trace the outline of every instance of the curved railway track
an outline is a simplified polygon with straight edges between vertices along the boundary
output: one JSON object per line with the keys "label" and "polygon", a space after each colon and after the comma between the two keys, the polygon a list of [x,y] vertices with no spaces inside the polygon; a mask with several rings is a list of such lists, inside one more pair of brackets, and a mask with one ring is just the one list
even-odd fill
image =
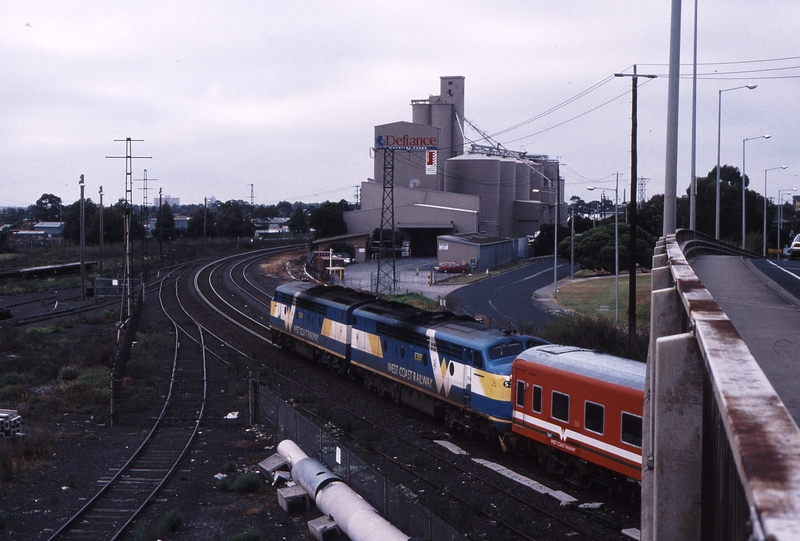
{"label": "curved railway track", "polygon": [[[283,373],[275,363],[268,367],[278,372],[275,376],[286,396],[313,396],[312,403],[325,402],[328,409],[335,409],[376,433],[365,442],[359,438],[358,443],[409,477],[409,484],[424,486],[422,492],[445,493],[493,524],[500,524],[503,531],[513,534],[508,539],[541,539],[543,530],[530,527],[532,521],[559,525],[545,528],[551,534],[559,528],[576,539],[606,539],[610,537],[597,536],[579,524],[587,518],[573,513],[572,520],[565,519],[562,513],[550,509],[552,501],[536,503],[537,498],[520,495],[490,480],[485,471],[459,465],[458,460],[439,449],[432,449],[396,434],[386,422],[382,412],[378,411],[374,417],[367,417],[348,408],[343,398],[344,394],[363,395],[366,391],[349,381],[341,380],[325,372],[322,378],[333,378],[336,382],[325,386],[327,391],[307,385],[302,375],[292,376]],[[248,270],[256,259],[241,259],[224,267],[207,265],[196,274],[195,283],[204,302],[220,317],[240,331],[269,344],[269,330],[264,321],[269,309],[270,295],[248,278]],[[494,494],[494,505],[487,508],[475,504],[475,495],[487,493]],[[409,456],[426,456],[425,462],[432,464],[426,471],[421,471],[417,464],[409,465]],[[597,514],[591,519],[606,523],[611,538],[615,535],[610,530],[620,531],[616,523]],[[461,490],[453,493],[451,487],[453,474],[461,480]],[[312,365],[307,360],[279,361],[285,365]],[[405,412],[405,408],[384,403],[378,409],[398,407]],[[320,419],[320,425],[327,420]]]}
{"label": "curved railway track", "polygon": [[206,351],[202,329],[183,309],[178,288],[180,279],[188,270],[184,270],[173,279],[168,275],[161,280],[159,290],[159,302],[174,327],[175,339],[172,373],[164,405],[153,427],[143,442],[130,458],[80,510],[63,524],[49,539],[54,540],[117,540],[169,479],[193,442],[204,415],[207,393]]}
{"label": "curved railway track", "polygon": [[[223,358],[232,353],[246,357],[253,366],[255,356],[267,366],[285,397],[314,397],[309,401],[346,417],[361,427],[350,432],[369,431],[369,435],[355,443],[369,450],[373,460],[395,470],[403,479],[404,484],[424,496],[439,494],[460,507],[468,507],[470,515],[480,515],[500,535],[497,539],[542,539],[542,527],[531,528],[531,524],[546,524],[546,531],[553,535],[557,530],[573,539],[607,540],[620,538],[616,525],[608,523],[607,535],[597,535],[587,528],[588,519],[527,492],[503,487],[498,478],[461,457],[454,457],[435,444],[397,434],[391,427],[409,423],[409,411],[368,392],[353,382],[335,377],[309,362],[271,348],[265,356],[264,345],[270,341],[265,319],[271,297],[265,288],[250,278],[253,267],[277,251],[265,251],[254,254],[225,258],[162,277],[159,289],[162,309],[172,322],[176,336],[172,378],[163,409],[147,440],[101,491],[49,539],[117,539],[165,483],[189,448],[206,411],[207,357]],[[414,425],[419,424],[419,431],[437,431],[435,420],[413,416]]]}

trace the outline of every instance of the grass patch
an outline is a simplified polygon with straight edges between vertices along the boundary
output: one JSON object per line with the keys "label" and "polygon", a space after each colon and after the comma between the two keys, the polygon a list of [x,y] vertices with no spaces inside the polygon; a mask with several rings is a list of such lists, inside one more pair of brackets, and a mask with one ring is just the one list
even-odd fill
{"label": "grass patch", "polygon": [[[615,298],[616,288],[614,276],[606,277],[572,281],[559,286],[556,301],[565,308],[584,315],[615,319]],[[636,276],[636,310],[637,328],[649,329],[650,319],[650,296],[651,278],[649,274],[645,274]],[[628,276],[619,276],[619,302],[620,324],[628,321],[628,303],[629,281]]]}
{"label": "grass patch", "polygon": [[400,295],[392,295],[387,297],[391,300],[411,305],[424,310],[437,312],[439,308],[437,301],[426,296],[420,293],[408,293]]}
{"label": "grass patch", "polygon": [[0,443],[0,483],[7,483],[31,471],[40,469],[45,462],[51,459],[56,450],[56,439],[49,431],[27,431],[24,437],[12,438]]}
{"label": "grass patch", "polygon": [[228,538],[228,541],[262,541],[262,537],[260,533],[256,530],[251,529],[247,531],[236,534]]}

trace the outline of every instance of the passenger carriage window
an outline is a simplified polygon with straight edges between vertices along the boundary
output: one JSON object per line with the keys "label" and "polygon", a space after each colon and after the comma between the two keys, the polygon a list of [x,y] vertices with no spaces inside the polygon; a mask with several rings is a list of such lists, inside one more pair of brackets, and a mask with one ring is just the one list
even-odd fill
{"label": "passenger carriage window", "polygon": [[542,413],[542,388],[539,386],[534,386],[533,391],[532,410],[537,413]]}
{"label": "passenger carriage window", "polygon": [[622,430],[621,437],[622,441],[631,445],[638,447],[642,447],[642,418],[639,416],[624,412],[622,414]]}
{"label": "passenger carriage window", "polygon": [[516,398],[516,405],[519,407],[524,407],[525,403],[525,381],[517,381]]}
{"label": "passenger carriage window", "polygon": [[586,429],[602,435],[604,432],[604,406],[587,401],[585,404],[585,418],[584,423]]}
{"label": "passenger carriage window", "polygon": [[551,416],[556,419],[569,423],[569,395],[553,391],[552,396],[552,401]]}

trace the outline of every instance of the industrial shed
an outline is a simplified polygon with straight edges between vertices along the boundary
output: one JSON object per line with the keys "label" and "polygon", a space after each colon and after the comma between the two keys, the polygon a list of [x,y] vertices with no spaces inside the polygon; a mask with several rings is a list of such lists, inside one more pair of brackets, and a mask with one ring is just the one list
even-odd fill
{"label": "industrial shed", "polygon": [[501,237],[475,233],[456,235],[445,235],[437,237],[438,250],[437,254],[439,262],[447,262],[452,261],[473,267],[475,271],[486,270],[515,260],[518,252],[515,240]]}

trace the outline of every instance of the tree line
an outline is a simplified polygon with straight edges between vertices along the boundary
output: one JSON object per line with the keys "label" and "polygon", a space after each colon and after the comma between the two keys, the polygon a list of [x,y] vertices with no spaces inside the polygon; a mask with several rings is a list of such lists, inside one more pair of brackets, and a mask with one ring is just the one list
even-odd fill
{"label": "tree line", "polygon": [[[257,229],[271,219],[284,217],[286,226],[292,233],[311,234],[317,238],[344,235],[348,231],[342,213],[356,208],[345,200],[314,204],[284,201],[271,205],[252,205],[240,200],[230,200],[225,202],[214,202],[207,205],[167,205],[150,207],[135,205],[131,208],[131,236],[133,240],[140,240],[146,235],[164,240],[171,240],[179,237],[200,238],[221,238],[252,237]],[[20,226],[25,222],[63,222],[63,238],[71,242],[80,243],[80,200],[66,205],[57,195],[45,193],[32,205],[26,208],[14,207],[0,209],[0,223],[7,225],[7,229]],[[121,200],[111,205],[103,207],[103,242],[111,244],[124,241],[124,217],[129,210],[125,201]],[[84,205],[85,241],[87,245],[98,245],[100,241],[100,205],[90,198],[85,198]],[[188,226],[184,229],[175,227],[175,215],[188,215]],[[0,247],[5,245],[6,237],[0,232]]]}

